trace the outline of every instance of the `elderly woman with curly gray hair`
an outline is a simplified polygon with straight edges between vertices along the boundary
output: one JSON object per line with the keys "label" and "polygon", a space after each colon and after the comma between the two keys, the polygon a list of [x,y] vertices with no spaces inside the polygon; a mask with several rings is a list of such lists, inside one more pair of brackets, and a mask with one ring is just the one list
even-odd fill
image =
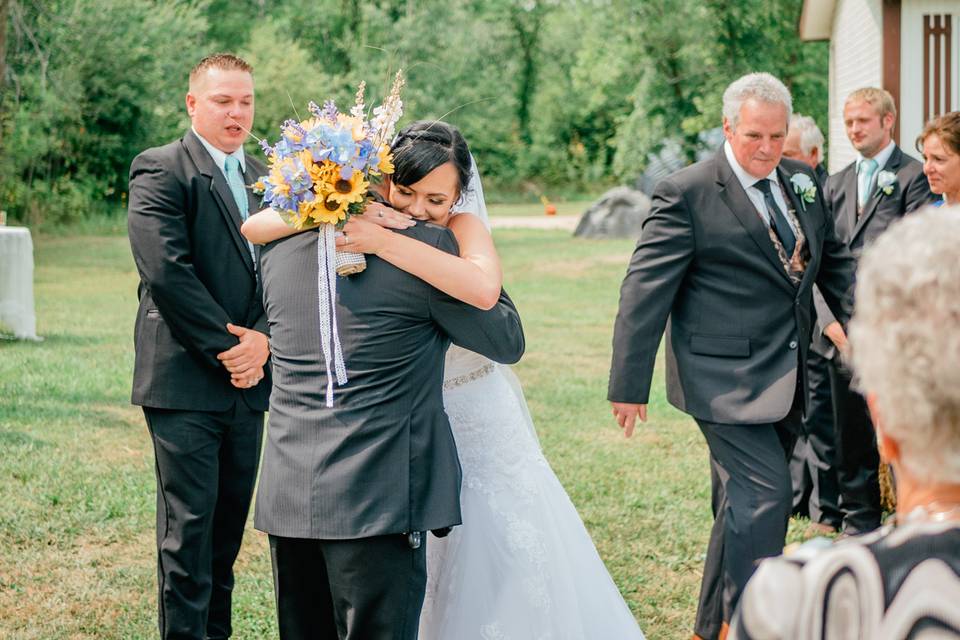
{"label": "elderly woman with curly gray hair", "polygon": [[881,457],[892,465],[897,479],[897,511],[894,522],[872,533],[831,544],[825,539],[809,542],[791,554],[763,561],[745,591],[729,637],[738,639],[905,638],[960,638],[960,315],[960,205],[925,209],[891,226],[863,256],[858,275],[856,310],[850,332],[853,365],[873,415]]}

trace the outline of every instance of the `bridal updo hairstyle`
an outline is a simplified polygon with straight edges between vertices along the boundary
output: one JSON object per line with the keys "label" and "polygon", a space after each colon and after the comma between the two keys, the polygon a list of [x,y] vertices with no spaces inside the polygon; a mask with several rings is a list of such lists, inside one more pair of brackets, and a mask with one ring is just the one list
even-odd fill
{"label": "bridal updo hairstyle", "polygon": [[418,121],[409,125],[398,133],[391,146],[393,156],[394,172],[389,178],[396,184],[407,186],[417,183],[433,170],[448,162],[452,163],[456,170],[458,178],[458,191],[461,199],[468,189],[471,173],[471,157],[466,141],[456,127],[440,121]]}

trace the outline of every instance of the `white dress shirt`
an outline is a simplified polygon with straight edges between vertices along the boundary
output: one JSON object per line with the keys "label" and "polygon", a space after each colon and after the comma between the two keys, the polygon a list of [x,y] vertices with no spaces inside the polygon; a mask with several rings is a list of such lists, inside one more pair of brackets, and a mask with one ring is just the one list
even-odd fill
{"label": "white dress shirt", "polygon": [[[877,162],[878,172],[884,170],[885,166],[889,160],[896,146],[895,142],[891,140],[888,145],[878,152],[873,158]],[[866,159],[858,151],[856,158],[856,168],[858,175],[861,162]]]}
{"label": "white dress shirt", "polygon": [[197,132],[195,128],[192,128],[193,133],[196,135],[221,171],[226,179],[226,172],[225,165],[227,156],[229,155],[237,158],[240,162],[241,172],[245,172],[245,160],[244,151],[242,146],[232,153],[228,154],[221,150],[216,148]]}
{"label": "white dress shirt", "polygon": [[[732,170],[758,213],[769,227],[771,223],[765,202],[764,194],[754,185],[759,179],[751,175],[744,170],[736,159],[729,141],[724,143],[724,152]],[[796,237],[797,231],[791,218],[784,213],[788,210],[777,174],[776,167],[766,178],[772,181],[771,190],[773,198],[788,224]]]}

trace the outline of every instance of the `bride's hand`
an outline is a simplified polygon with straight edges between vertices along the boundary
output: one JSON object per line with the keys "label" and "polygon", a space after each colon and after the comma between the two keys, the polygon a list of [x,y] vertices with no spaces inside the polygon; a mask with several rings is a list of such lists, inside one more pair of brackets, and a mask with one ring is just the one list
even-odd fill
{"label": "bride's hand", "polygon": [[375,254],[379,253],[390,239],[393,233],[383,226],[370,221],[364,216],[352,216],[343,228],[342,233],[336,237],[335,242],[338,251]]}
{"label": "bride's hand", "polygon": [[361,218],[382,227],[393,229],[404,229],[415,225],[415,220],[408,214],[400,212],[378,202],[372,202],[367,205]]}

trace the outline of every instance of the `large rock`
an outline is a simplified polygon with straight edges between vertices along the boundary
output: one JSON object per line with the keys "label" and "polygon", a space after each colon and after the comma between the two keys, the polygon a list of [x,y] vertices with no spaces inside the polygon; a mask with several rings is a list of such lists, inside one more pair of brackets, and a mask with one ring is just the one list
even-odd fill
{"label": "large rock", "polygon": [[583,214],[574,233],[576,237],[593,238],[639,238],[643,221],[649,213],[651,206],[650,198],[640,191],[622,185],[608,191]]}

